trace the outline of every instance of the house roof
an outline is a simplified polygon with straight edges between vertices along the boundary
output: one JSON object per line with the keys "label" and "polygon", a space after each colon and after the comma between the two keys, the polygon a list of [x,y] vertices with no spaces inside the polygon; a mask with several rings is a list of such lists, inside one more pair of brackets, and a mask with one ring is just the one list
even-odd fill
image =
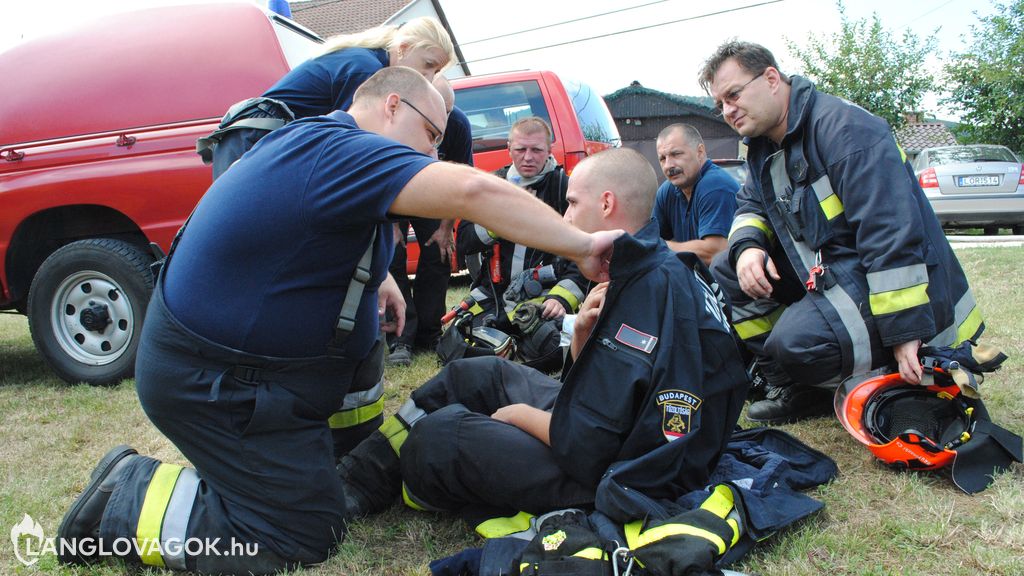
{"label": "house roof", "polygon": [[368,29],[382,24],[409,4],[412,0],[306,0],[290,2],[292,19],[312,30],[324,38],[340,34],[352,33]]}
{"label": "house roof", "polygon": [[934,121],[928,122],[909,123],[897,130],[897,139],[906,153],[915,154],[926,148],[939,146],[956,145],[957,141],[946,125],[941,122]]}
{"label": "house roof", "polygon": [[645,87],[635,81],[629,85],[603,97],[615,118],[639,118],[673,116],[683,113],[696,114],[714,118],[713,100],[707,96],[702,97],[686,96],[664,92]]}
{"label": "house roof", "polygon": [[[384,24],[418,0],[301,0],[290,2],[291,18],[324,38],[342,34],[354,33]],[[452,64],[461,67],[463,74],[469,75],[470,73],[461,49],[441,6],[439,0],[428,0],[434,12],[452,40],[459,63]]]}

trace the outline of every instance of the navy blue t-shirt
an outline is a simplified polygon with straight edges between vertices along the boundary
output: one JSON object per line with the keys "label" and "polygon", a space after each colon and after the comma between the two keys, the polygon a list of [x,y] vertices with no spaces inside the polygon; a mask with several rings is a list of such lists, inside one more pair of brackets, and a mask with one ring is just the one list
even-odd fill
{"label": "navy blue t-shirt", "polygon": [[458,107],[454,107],[448,116],[444,138],[442,143],[438,150],[439,159],[473,166],[472,138],[471,125],[467,116]]}
{"label": "navy blue t-shirt", "polygon": [[680,190],[667,180],[658,189],[652,216],[658,220],[661,238],[671,241],[682,242],[701,239],[709,235],[728,236],[737,207],[736,194],[740,185],[724,170],[713,164],[710,160],[706,160],[694,188],[690,202]]}
{"label": "navy blue t-shirt", "polygon": [[280,100],[287,104],[297,119],[326,114],[336,110],[348,110],[355,91],[367,78],[388,65],[388,54],[384,49],[345,48],[308,60],[292,70],[265,92],[263,96]]}
{"label": "navy blue t-shirt", "polygon": [[197,207],[166,270],[165,298],[169,309],[185,326],[216,343],[251,353],[282,357],[311,357],[325,354],[354,269],[367,247],[375,227],[378,238],[371,274],[359,306],[355,331],[347,341],[345,355],[356,359],[365,357],[378,335],[377,288],[385,277],[394,247],[388,208],[410,179],[434,160],[392,140],[358,129],[352,117],[341,111],[297,121],[269,134],[211,186]]}

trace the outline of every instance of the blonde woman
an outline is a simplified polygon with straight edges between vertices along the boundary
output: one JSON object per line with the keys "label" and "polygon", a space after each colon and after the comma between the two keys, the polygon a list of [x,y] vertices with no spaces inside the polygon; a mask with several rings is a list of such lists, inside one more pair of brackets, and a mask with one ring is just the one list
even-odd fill
{"label": "blonde woman", "polygon": [[456,59],[453,44],[447,32],[437,19],[421,16],[397,26],[379,26],[359,33],[335,36],[328,40],[323,54],[301,64],[283,77],[260,97],[234,105],[211,138],[215,142],[213,150],[214,180],[218,177],[269,131],[293,119],[317,116],[348,108],[355,90],[368,78],[381,69],[390,66],[404,66],[416,70],[430,81]]}

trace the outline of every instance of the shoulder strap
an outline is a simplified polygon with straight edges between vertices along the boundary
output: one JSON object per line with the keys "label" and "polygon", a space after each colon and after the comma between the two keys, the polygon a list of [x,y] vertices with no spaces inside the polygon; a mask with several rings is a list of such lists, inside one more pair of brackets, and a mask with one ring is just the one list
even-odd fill
{"label": "shoulder strap", "polygon": [[340,356],[346,340],[354,329],[359,306],[365,287],[371,276],[371,268],[374,250],[378,239],[377,235],[378,231],[377,226],[374,226],[369,245],[357,264],[349,284],[336,324],[334,337],[328,345],[328,356]]}
{"label": "shoulder strap", "polygon": [[203,161],[207,164],[212,163],[212,150],[220,141],[225,133],[244,128],[260,130],[270,132],[282,127],[289,122],[285,119],[265,117],[258,118],[247,118],[238,120],[226,127],[217,129],[207,136],[197,139],[196,148],[196,153],[202,157]]}

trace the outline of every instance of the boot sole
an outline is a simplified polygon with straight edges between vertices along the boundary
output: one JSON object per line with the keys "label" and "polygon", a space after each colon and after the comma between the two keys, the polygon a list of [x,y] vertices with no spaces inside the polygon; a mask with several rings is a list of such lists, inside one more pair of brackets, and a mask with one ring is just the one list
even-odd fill
{"label": "boot sole", "polygon": [[[63,518],[58,530],[58,538],[64,539],[67,530],[76,520],[82,509],[95,493],[101,484],[107,477],[115,466],[124,458],[138,453],[136,450],[126,445],[120,445],[110,450],[100,461],[90,475],[90,483],[76,499],[72,506]],[[60,546],[58,556],[59,560],[66,564],[87,564],[88,559],[78,556],[63,555],[64,547]]]}

